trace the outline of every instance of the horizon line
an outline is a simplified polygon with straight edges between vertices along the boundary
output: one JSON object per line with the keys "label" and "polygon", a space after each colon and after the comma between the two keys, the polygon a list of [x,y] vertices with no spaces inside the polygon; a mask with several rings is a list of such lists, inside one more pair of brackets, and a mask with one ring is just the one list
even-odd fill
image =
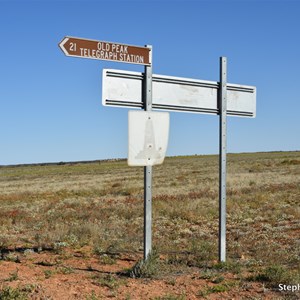
{"label": "horizon line", "polygon": [[[122,161],[126,161],[128,159],[126,158],[110,158],[108,159],[103,159],[87,160],[71,161],[67,161],[45,162],[28,163],[12,164],[7,164],[0,165],[0,168],[11,167],[18,167],[35,166],[39,166],[60,165],[67,165],[82,164],[106,162]],[[266,151],[244,152],[228,152],[227,155],[232,154],[245,154],[264,153],[274,153],[279,152],[277,153],[286,152],[300,152],[300,150],[274,150],[270,151]],[[214,154],[202,154],[174,155],[166,156],[165,158],[185,157],[202,156],[219,156],[219,152]]]}

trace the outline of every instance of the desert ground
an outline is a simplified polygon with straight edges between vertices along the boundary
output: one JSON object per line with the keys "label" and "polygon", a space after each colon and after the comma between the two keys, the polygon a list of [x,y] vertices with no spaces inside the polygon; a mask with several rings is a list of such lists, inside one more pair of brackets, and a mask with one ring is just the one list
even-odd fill
{"label": "desert ground", "polygon": [[198,155],[166,158],[163,165],[153,167],[153,251],[147,262],[143,263],[143,167],[127,167],[126,160],[8,166],[0,166],[0,299],[123,299],[176,300],[199,299],[300,299],[300,291],[281,291],[280,286],[300,285],[300,152],[255,153],[229,154],[227,160],[227,260],[223,263],[218,262],[218,155]]}

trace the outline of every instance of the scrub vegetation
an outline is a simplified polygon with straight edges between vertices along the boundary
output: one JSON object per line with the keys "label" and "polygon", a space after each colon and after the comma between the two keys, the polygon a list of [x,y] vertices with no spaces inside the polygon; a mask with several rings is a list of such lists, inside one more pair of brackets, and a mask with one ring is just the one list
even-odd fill
{"label": "scrub vegetation", "polygon": [[[91,286],[80,293],[70,294],[67,299],[104,299],[109,296],[118,299],[217,299],[216,294],[223,300],[242,295],[242,299],[298,299],[299,293],[278,292],[278,284],[299,284],[300,279],[300,152],[228,154],[227,191],[227,263],[218,263],[218,155],[176,157],[166,158],[164,165],[153,167],[153,243],[155,251],[147,265],[141,262],[143,246],[143,167],[128,167],[125,160],[101,161],[86,163],[63,163],[46,165],[0,166],[0,270],[0,299],[31,299],[35,295],[40,295],[38,299],[63,299],[54,280],[62,277],[74,282],[84,277],[83,284]],[[35,271],[34,282],[26,279],[25,266]],[[54,289],[53,294],[47,284]]]}

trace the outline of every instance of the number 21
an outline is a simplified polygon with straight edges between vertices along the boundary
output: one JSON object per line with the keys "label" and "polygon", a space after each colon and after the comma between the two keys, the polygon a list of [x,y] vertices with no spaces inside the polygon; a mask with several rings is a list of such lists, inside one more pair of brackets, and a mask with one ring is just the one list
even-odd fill
{"label": "number 21", "polygon": [[76,51],[76,43],[70,43],[70,51]]}

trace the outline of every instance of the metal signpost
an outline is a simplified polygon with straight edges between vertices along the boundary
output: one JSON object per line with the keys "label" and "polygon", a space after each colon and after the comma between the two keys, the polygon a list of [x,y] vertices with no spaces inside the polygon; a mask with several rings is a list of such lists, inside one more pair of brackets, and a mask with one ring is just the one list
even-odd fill
{"label": "metal signpost", "polygon": [[219,120],[220,124],[219,135],[219,199],[219,260],[225,263],[226,257],[226,164],[227,142],[227,59],[224,57],[220,57],[220,64],[219,103],[219,114],[220,118]]}
{"label": "metal signpost", "polygon": [[[152,249],[152,166],[144,166],[144,260],[146,260],[150,253]],[[143,91],[144,105],[144,111],[152,111],[152,64],[149,66],[145,66]],[[150,49],[150,62],[152,55],[152,46],[147,45],[148,49]]]}
{"label": "metal signpost", "polygon": [[[65,37],[58,45],[67,56],[104,60],[144,65],[144,73],[116,70],[103,70],[102,97],[102,105],[143,108],[146,112],[154,109],[219,115],[219,261],[226,261],[226,169],[227,137],[227,116],[256,117],[256,87],[227,83],[227,57],[220,57],[220,81],[216,82],[152,74],[152,46],[148,45],[144,47],[134,46],[117,43],[82,39],[71,37]],[[147,259],[152,249],[152,166],[144,166],[144,259]]]}
{"label": "metal signpost", "polygon": [[[59,44],[59,46],[64,53],[68,56],[93,59],[113,61],[127,63],[143,65],[145,66],[143,82],[143,94],[142,98],[144,110],[147,111],[152,111],[152,46],[148,45],[142,47],[110,42],[99,41],[70,37],[65,37]],[[152,166],[145,166],[144,169],[144,260],[146,260],[150,253],[152,248]]]}

